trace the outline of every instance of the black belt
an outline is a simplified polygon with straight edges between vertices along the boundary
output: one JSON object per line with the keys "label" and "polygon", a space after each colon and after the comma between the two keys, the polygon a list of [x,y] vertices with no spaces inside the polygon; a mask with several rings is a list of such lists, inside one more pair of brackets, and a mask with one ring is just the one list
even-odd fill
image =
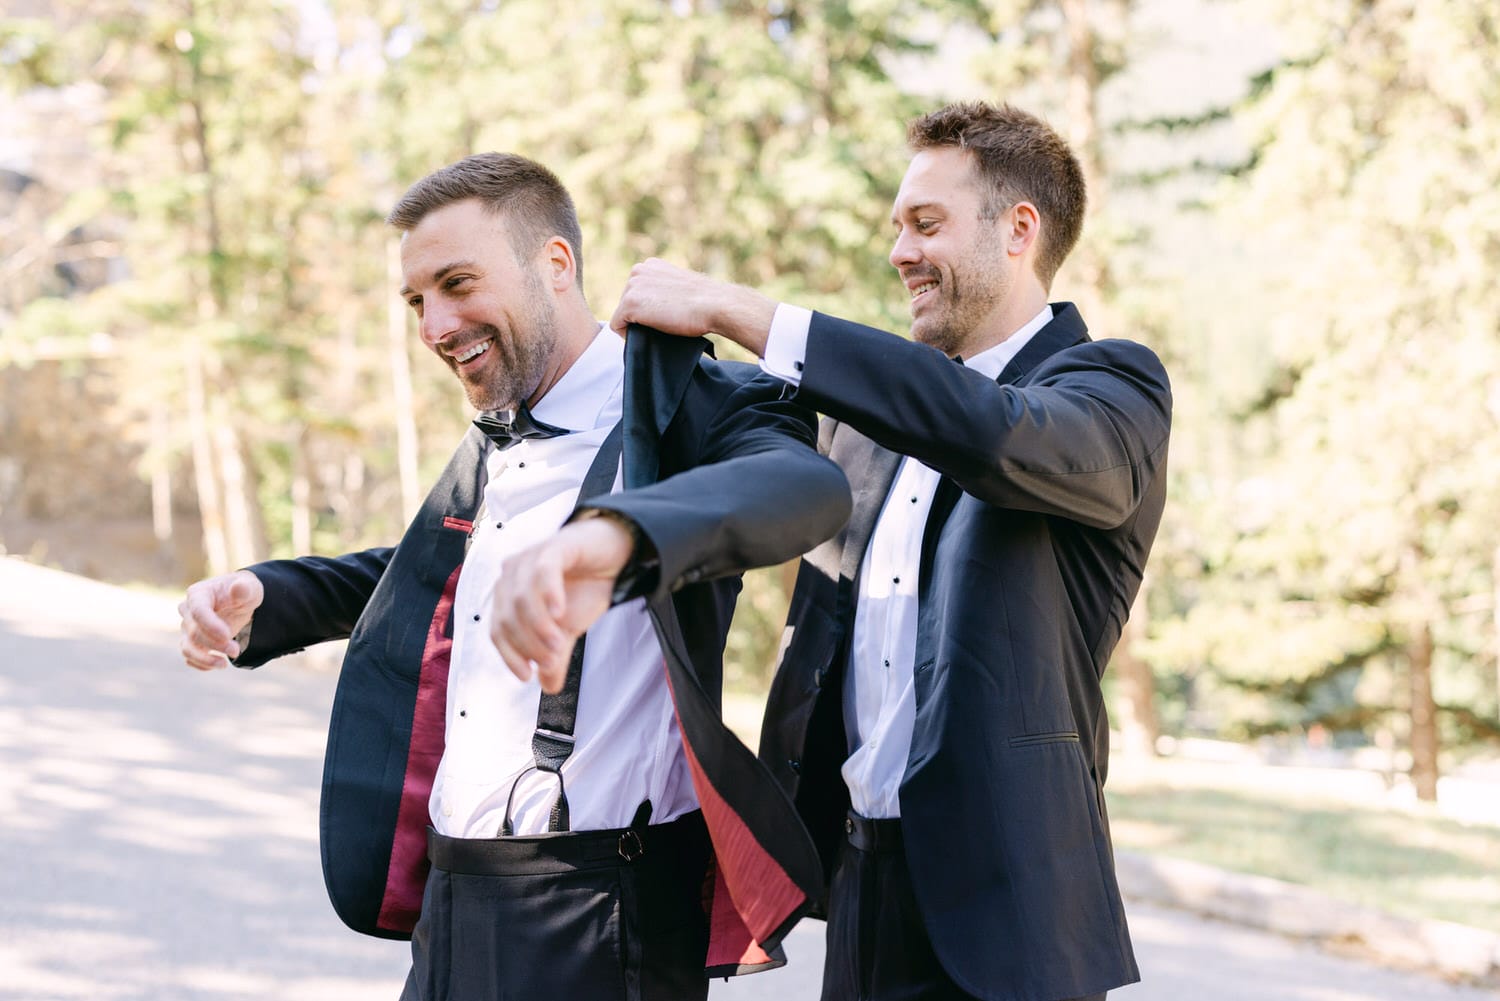
{"label": "black belt", "polygon": [[627,865],[656,854],[670,857],[690,850],[702,843],[707,834],[701,811],[694,811],[666,824],[596,831],[553,833],[531,836],[495,838],[451,838],[428,828],[428,856],[435,867],[451,873],[474,875],[508,875],[559,872]]}
{"label": "black belt", "polygon": [[903,840],[900,819],[869,819],[850,811],[845,822],[845,832],[851,845],[861,851],[875,853],[889,853],[902,851]]}

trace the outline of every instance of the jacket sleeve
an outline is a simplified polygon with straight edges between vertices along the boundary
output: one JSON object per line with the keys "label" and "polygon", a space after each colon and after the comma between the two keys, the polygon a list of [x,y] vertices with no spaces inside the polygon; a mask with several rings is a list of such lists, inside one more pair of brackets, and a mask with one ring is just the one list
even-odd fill
{"label": "jacket sleeve", "polygon": [[592,500],[580,510],[611,511],[632,521],[659,559],[659,573],[640,577],[638,587],[623,597],[645,595],[654,600],[692,583],[791,560],[837,532],[851,510],[849,486],[838,466],[816,453],[816,415],[784,396],[784,384],[746,365],[705,361],[699,366],[686,397],[663,438],[663,479],[652,485]]}
{"label": "jacket sleeve", "polygon": [[1170,428],[1171,396],[1167,373],[1151,349],[1126,340],[1084,341],[1054,354],[1028,373],[1023,384],[1003,384],[956,364],[938,350],[877,330],[815,313],[809,335],[806,362],[796,399],[850,426],[886,448],[913,457],[956,482],[965,492],[995,506],[1061,516],[1098,528],[1118,527],[1135,511],[1165,453]]}
{"label": "jacket sleeve", "polygon": [[240,667],[257,667],[276,657],[296,652],[316,643],[348,637],[390,561],[394,549],[386,547],[335,557],[311,557],[263,562],[246,568],[260,579],[265,591],[264,601],[253,615],[248,646],[234,663]]}

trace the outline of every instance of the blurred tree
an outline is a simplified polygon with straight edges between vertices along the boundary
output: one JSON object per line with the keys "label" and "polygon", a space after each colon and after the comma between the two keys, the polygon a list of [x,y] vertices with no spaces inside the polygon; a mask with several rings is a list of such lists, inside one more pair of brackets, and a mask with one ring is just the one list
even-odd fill
{"label": "blurred tree", "polygon": [[[120,376],[124,413],[154,410],[164,400],[180,409],[189,439],[208,566],[219,571],[260,558],[266,551],[256,451],[276,430],[265,426],[286,416],[259,382],[271,354],[297,348],[281,328],[295,306],[278,294],[296,269],[296,242],[264,239],[267,226],[295,225],[301,186],[289,170],[287,152],[296,148],[298,107],[274,81],[299,77],[292,16],[275,5],[233,5],[188,2],[143,12],[134,5],[91,4],[52,12],[60,31],[51,70],[62,81],[80,81],[102,88],[94,109],[101,163],[73,198],[110,213],[128,233],[118,244],[125,277],[92,293],[71,312],[125,339]],[[18,328],[44,326],[59,309],[53,300],[39,299],[19,315]]]}
{"label": "blurred tree", "polygon": [[[212,568],[241,564],[269,549],[339,548],[385,540],[422,479],[418,460],[429,474],[468,419],[441,365],[406,366],[412,338],[390,269],[392,241],[380,218],[409,182],[475,149],[512,149],[554,166],[577,197],[586,235],[585,288],[603,316],[632,263],[653,253],[763,288],[769,293],[894,327],[905,306],[885,260],[885,217],[905,160],[902,125],[920,106],[889,68],[898,55],[931,50],[932,29],[949,17],[939,2],[773,3],[543,2],[295,5],[188,0],[140,6],[106,2],[57,7],[48,44],[15,45],[6,71],[32,85],[98,84],[101,176],[84,191],[120,219],[126,278],[80,301],[32,300],[16,330],[53,327],[64,313],[79,333],[101,328],[120,336],[128,373],[119,380],[140,427],[163,401],[181,414]],[[763,671],[780,625],[775,600],[746,601],[753,620],[737,632],[741,661]],[[769,573],[751,584],[779,598],[780,575]],[[46,35],[9,21],[2,40]]]}
{"label": "blurred tree", "polygon": [[1238,532],[1217,554],[1210,590],[1166,644],[1180,657],[1207,661],[1220,680],[1258,699],[1241,718],[1250,730],[1320,722],[1349,729],[1375,729],[1397,714],[1405,720],[1414,786],[1420,798],[1435,799],[1441,735],[1495,737],[1493,673],[1496,524],[1500,524],[1500,298],[1493,276],[1500,265],[1500,113],[1500,10],[1479,0],[1430,5],[1406,0],[1278,5],[1287,58],[1265,77],[1247,120],[1257,124],[1259,158],[1243,189],[1242,208],[1282,263],[1265,305],[1264,322],[1279,363],[1241,429],[1254,459],[1229,512]]}

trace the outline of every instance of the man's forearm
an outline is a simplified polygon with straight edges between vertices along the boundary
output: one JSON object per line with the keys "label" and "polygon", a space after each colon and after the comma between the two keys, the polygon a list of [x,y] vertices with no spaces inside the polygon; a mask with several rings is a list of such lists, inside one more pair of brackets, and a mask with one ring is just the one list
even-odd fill
{"label": "man's forearm", "polygon": [[712,331],[722,336],[763,358],[777,303],[755,291],[741,286],[725,286],[724,297],[714,313]]}

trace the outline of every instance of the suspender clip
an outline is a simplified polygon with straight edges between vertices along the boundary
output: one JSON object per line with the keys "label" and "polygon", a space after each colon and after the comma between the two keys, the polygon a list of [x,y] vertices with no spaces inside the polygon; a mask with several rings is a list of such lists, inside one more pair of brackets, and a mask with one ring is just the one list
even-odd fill
{"label": "suspender clip", "polygon": [[633,862],[642,857],[645,853],[644,845],[638,833],[633,829],[628,829],[619,836],[618,854],[627,862]]}

